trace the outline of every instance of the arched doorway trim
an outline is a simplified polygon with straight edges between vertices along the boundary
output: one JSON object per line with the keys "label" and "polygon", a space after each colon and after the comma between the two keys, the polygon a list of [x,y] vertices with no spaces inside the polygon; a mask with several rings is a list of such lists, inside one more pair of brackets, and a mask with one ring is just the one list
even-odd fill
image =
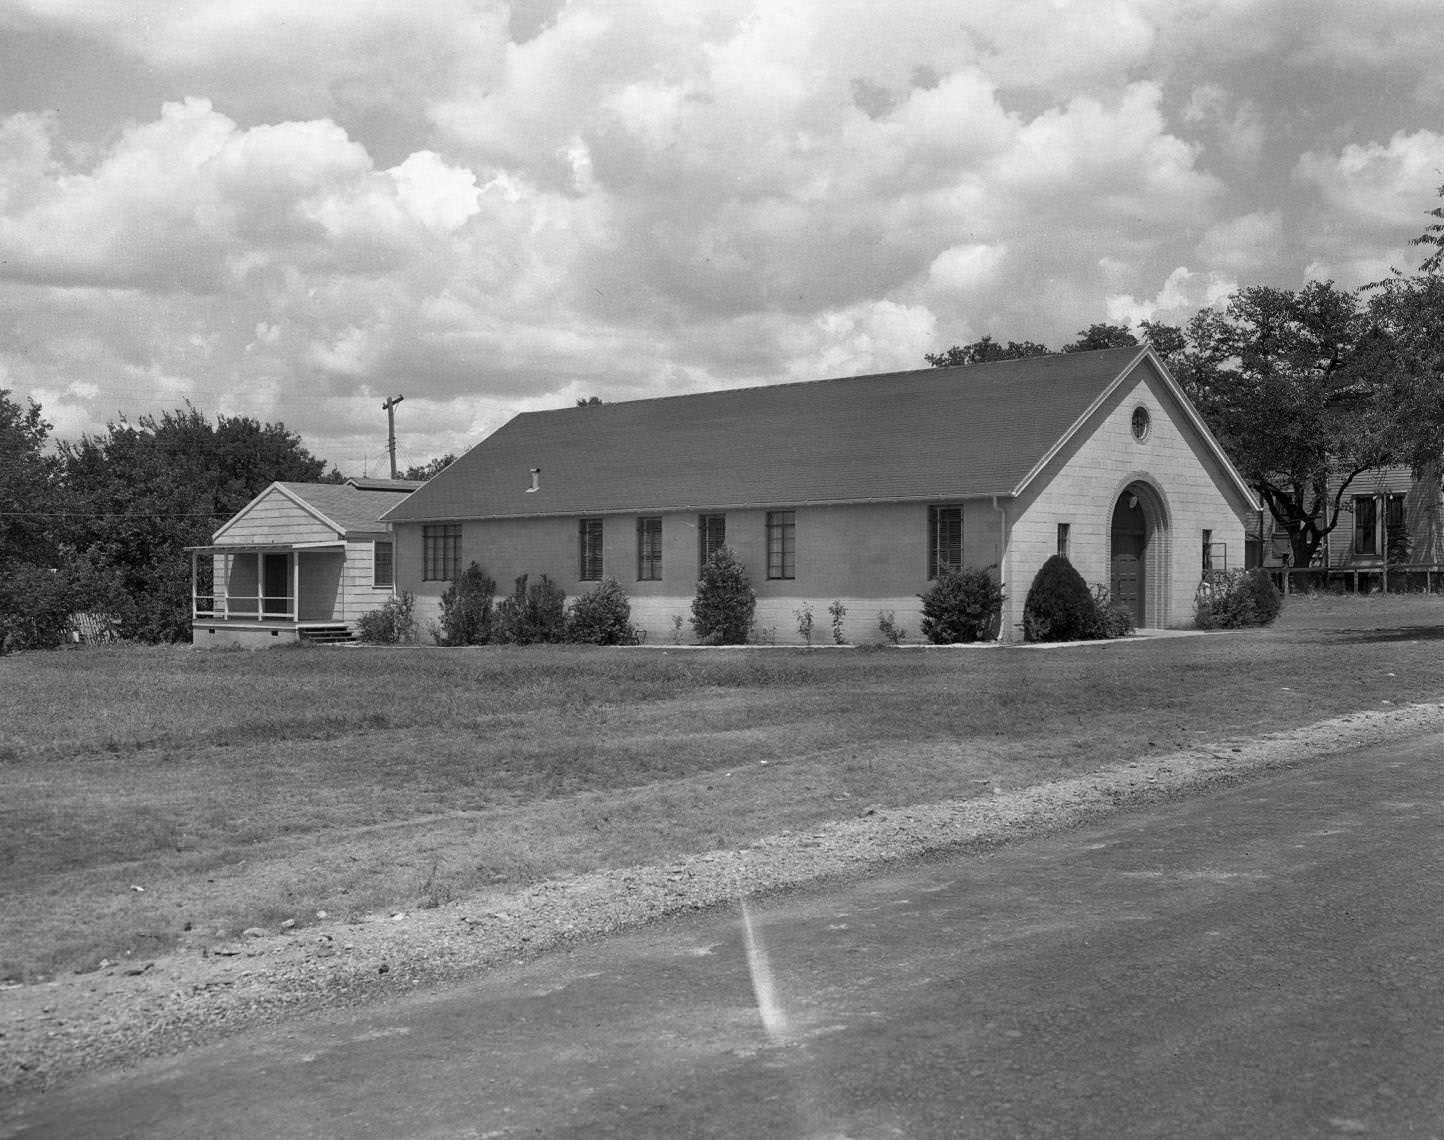
{"label": "arched doorway trim", "polygon": [[[1165,627],[1170,622],[1171,574],[1171,514],[1163,490],[1146,474],[1138,472],[1121,481],[1108,501],[1106,526],[1109,539],[1110,590],[1129,589],[1127,581],[1120,581],[1118,574],[1133,575],[1137,594],[1137,620],[1140,627]],[[1137,558],[1136,568],[1129,568],[1130,558]]]}

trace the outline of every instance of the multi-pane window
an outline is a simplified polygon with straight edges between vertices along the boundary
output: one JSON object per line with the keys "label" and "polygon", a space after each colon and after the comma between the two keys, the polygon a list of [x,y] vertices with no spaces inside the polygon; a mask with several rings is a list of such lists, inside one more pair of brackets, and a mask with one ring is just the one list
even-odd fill
{"label": "multi-pane window", "polygon": [[1065,522],[1057,523],[1057,555],[1065,559],[1070,557],[1070,524]]}
{"label": "multi-pane window", "polygon": [[423,526],[423,580],[455,580],[460,570],[461,537],[462,528],[460,524],[437,524]]}
{"label": "multi-pane window", "polygon": [[373,586],[380,588],[391,588],[394,584],[394,550],[392,542],[378,540],[373,543]]}
{"label": "multi-pane window", "polygon": [[947,572],[961,570],[963,565],[963,530],[962,507],[931,506],[928,511],[928,578],[934,579]]}
{"label": "multi-pane window", "polygon": [[642,581],[662,580],[662,517],[640,517],[637,521],[637,578]]}
{"label": "multi-pane window", "polygon": [[725,514],[703,514],[698,516],[699,554],[699,566],[704,565],[711,556],[726,543]]}
{"label": "multi-pane window", "polygon": [[1354,505],[1354,555],[1375,556],[1379,555],[1377,500],[1371,496],[1355,496],[1353,501]]}
{"label": "multi-pane window", "polygon": [[581,518],[579,522],[579,580],[601,580],[603,573],[603,520],[599,518]]}
{"label": "multi-pane window", "polygon": [[1408,558],[1408,538],[1406,526],[1405,496],[1401,494],[1391,494],[1385,499],[1383,548],[1389,561],[1398,561]]}
{"label": "multi-pane window", "polygon": [[1377,557],[1386,553],[1390,562],[1403,557],[1407,542],[1405,499],[1404,494],[1388,494],[1377,496],[1355,496],[1353,500],[1354,508],[1354,555]]}
{"label": "multi-pane window", "polygon": [[768,511],[766,519],[767,559],[767,578],[772,579],[795,579],[796,562],[795,511]]}

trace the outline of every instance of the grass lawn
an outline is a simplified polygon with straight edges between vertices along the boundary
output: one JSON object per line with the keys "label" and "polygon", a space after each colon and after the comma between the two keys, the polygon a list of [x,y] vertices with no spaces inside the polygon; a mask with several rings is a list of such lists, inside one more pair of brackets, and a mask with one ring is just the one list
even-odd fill
{"label": "grass lawn", "polygon": [[680,651],[562,647],[457,650],[299,649],[255,653],[125,648],[26,654],[0,660],[0,889],[6,902],[0,978],[33,982],[63,971],[235,937],[243,928],[435,906],[477,890],[732,846],[880,806],[975,796],[1202,742],[1293,727],[1347,711],[1444,695],[1444,601],[1417,595],[1385,598],[1294,598],[1271,630],[1058,649]]}

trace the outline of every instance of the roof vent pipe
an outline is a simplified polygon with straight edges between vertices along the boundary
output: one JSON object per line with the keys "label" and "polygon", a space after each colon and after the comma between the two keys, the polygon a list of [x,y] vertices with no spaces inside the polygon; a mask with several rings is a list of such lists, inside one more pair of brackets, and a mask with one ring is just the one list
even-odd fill
{"label": "roof vent pipe", "polygon": [[531,485],[527,489],[527,493],[534,493],[540,491],[540,479],[541,469],[533,466],[530,470]]}

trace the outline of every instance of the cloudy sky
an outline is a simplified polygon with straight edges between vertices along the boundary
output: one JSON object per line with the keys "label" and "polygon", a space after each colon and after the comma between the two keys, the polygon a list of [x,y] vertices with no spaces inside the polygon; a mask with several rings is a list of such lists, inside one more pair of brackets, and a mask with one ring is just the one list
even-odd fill
{"label": "cloudy sky", "polygon": [[467,447],[520,410],[569,405],[582,394],[614,399],[921,366],[923,353],[988,334],[1060,345],[1092,321],[1180,320],[1241,284],[1362,283],[1419,259],[1406,242],[1422,230],[1444,174],[1444,3],[1434,0],[464,0],[0,0],[0,386],[37,399],[62,436],[183,404],[284,423],[348,474],[385,468],[385,395],[401,392],[397,445],[403,465]]}

